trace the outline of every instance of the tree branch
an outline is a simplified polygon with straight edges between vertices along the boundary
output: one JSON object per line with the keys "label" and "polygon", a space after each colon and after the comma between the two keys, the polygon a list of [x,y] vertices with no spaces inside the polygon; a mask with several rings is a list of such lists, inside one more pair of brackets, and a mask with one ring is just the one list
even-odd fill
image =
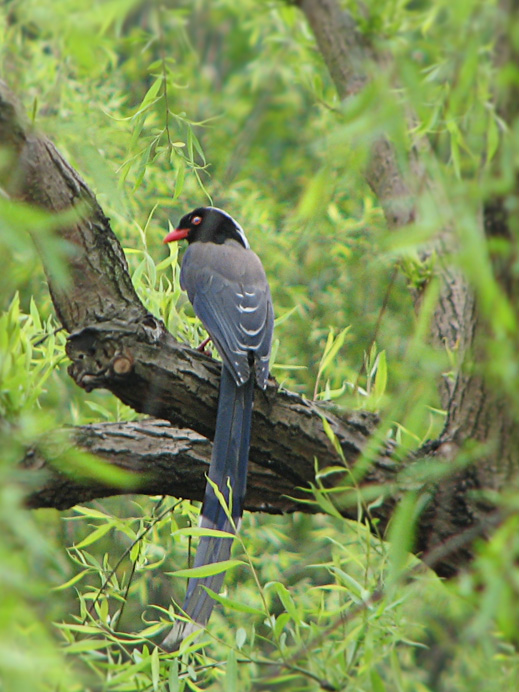
{"label": "tree branch", "polygon": [[[26,505],[32,509],[50,507],[63,510],[96,498],[129,493],[153,495],[170,495],[198,501],[203,499],[205,480],[211,457],[211,444],[206,438],[190,430],[173,428],[166,420],[146,419],[141,421],[120,423],[105,423],[82,426],[72,431],[71,444],[93,454],[130,474],[129,482],[117,485],[71,475],[73,469],[64,467],[61,462],[57,468],[55,457],[41,449],[28,451],[23,463],[25,470],[30,471],[25,480],[32,486],[26,498]],[[245,506],[247,510],[273,513],[290,512],[300,508],[310,512],[308,505],[301,506],[293,497],[308,498],[303,492],[287,479],[271,470],[251,462],[249,473],[249,490]]]}

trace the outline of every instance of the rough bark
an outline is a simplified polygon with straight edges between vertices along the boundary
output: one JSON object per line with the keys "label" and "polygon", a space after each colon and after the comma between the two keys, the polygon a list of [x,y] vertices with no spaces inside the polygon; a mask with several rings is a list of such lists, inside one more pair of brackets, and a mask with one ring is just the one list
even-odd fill
{"label": "rough bark", "polygon": [[[141,421],[120,423],[105,423],[82,426],[71,431],[70,444],[105,460],[112,465],[129,473],[129,479],[120,485],[104,483],[80,476],[72,469],[65,467],[60,459],[66,451],[62,443],[59,454],[52,445],[30,450],[22,464],[27,471],[28,490],[25,502],[29,508],[53,507],[62,510],[96,498],[131,493],[154,495],[169,495],[197,501],[203,499],[205,479],[211,456],[211,444],[206,438],[192,430],[175,428],[166,420],[146,419]],[[245,509],[275,514],[298,511],[309,512],[319,511],[318,504],[311,504],[308,486],[316,480],[313,466],[300,466],[297,481],[283,469],[250,461],[248,487]],[[390,493],[396,481],[398,466],[388,457],[381,457],[363,480],[371,485],[371,489],[381,495]],[[343,496],[340,508],[343,514],[352,518],[358,518],[358,495],[353,492],[349,498]],[[389,503],[373,514],[384,524],[390,517]]]}
{"label": "rough bark", "polygon": [[[70,443],[107,461],[112,465],[129,473],[129,480],[120,484],[103,484],[88,478],[75,477],[43,449],[31,450],[25,457],[23,467],[30,472],[26,479],[32,481],[38,472],[38,484],[27,492],[26,505],[30,508],[52,507],[62,510],[96,498],[133,492],[150,495],[169,495],[200,501],[204,498],[205,479],[211,456],[211,444],[206,438],[191,430],[174,428],[168,421],[152,419],[127,423],[106,423],[83,426],[74,430]],[[266,468],[252,462],[249,471],[249,491],[245,505],[246,510],[274,513],[294,511],[303,507],[293,497],[308,499],[306,495],[288,479]]]}

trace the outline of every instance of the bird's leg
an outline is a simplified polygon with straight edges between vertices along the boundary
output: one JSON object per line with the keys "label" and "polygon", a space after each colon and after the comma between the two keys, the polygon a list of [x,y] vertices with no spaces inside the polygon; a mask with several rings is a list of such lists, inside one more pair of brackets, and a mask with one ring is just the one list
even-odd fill
{"label": "bird's leg", "polygon": [[209,335],[197,348],[196,350],[204,354],[205,355],[209,356],[212,354],[205,348],[210,341],[211,341],[211,337]]}

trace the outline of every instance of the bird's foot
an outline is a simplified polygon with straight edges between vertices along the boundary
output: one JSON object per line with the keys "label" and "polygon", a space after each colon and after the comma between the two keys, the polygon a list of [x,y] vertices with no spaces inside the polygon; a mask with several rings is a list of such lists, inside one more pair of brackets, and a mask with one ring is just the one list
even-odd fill
{"label": "bird's foot", "polygon": [[207,344],[211,341],[211,337],[207,337],[197,348],[196,350],[203,354],[207,356],[211,356],[211,351],[207,350],[206,349]]}

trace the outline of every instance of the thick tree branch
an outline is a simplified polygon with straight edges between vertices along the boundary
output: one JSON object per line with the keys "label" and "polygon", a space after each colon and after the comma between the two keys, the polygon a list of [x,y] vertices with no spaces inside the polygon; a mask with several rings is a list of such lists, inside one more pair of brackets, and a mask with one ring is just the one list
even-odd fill
{"label": "thick tree branch", "polygon": [[[28,451],[23,465],[29,473],[26,480],[34,487],[27,494],[26,503],[29,508],[51,507],[63,510],[96,498],[119,494],[136,493],[151,495],[170,495],[198,501],[203,499],[205,480],[211,457],[211,444],[206,438],[191,430],[174,428],[166,420],[146,419],[141,421],[121,423],[105,423],[82,426],[72,431],[70,441],[72,445],[93,454],[130,474],[130,482],[118,485],[72,475],[74,469],[64,468],[60,462],[58,470],[55,460],[42,449]],[[249,474],[249,491],[245,505],[247,510],[280,513],[302,508],[292,497],[308,497],[291,482],[273,471],[251,462]],[[31,483],[37,475],[37,486]]]}
{"label": "thick tree branch", "polygon": [[[82,426],[71,431],[70,444],[95,455],[117,468],[129,472],[129,482],[120,484],[103,482],[78,475],[74,468],[64,467],[60,459],[67,450],[61,447],[58,454],[44,450],[53,448],[52,444],[27,453],[23,465],[28,474],[25,480],[29,487],[26,503],[29,508],[51,507],[63,510],[96,498],[129,493],[156,495],[165,494],[192,500],[202,500],[205,482],[211,456],[211,444],[206,438],[191,430],[174,428],[166,420],[146,419],[141,421],[120,423],[105,423]],[[310,466],[301,470],[307,475],[295,481],[285,473],[278,473],[275,469],[251,462],[249,470],[248,489],[245,507],[248,511],[275,513],[299,511],[310,512],[319,511],[318,505],[308,502],[313,498],[308,492],[309,484],[315,481],[315,470]],[[377,471],[370,471],[370,483],[377,483],[378,491],[382,494],[390,492],[396,477],[397,465],[388,458],[376,464]],[[359,495],[355,493],[341,509],[344,515],[357,519]],[[387,508],[376,516],[384,523],[390,518]]]}
{"label": "thick tree branch", "polygon": [[[76,382],[87,389],[104,387],[116,394],[122,401],[138,411],[169,420],[178,426],[188,427],[212,439],[214,432],[220,365],[195,351],[179,344],[164,330],[156,340],[150,340],[147,328],[139,329],[140,325],[124,328],[108,321],[71,335],[67,351],[73,363],[69,370]],[[352,413],[339,418],[325,409],[290,392],[277,390],[271,383],[265,392],[256,390],[250,458],[298,484],[305,484],[314,474],[315,460],[324,465],[339,462],[339,458],[325,432],[322,417],[326,418],[338,440],[348,464],[352,467],[375,429],[377,417],[368,413]]]}

